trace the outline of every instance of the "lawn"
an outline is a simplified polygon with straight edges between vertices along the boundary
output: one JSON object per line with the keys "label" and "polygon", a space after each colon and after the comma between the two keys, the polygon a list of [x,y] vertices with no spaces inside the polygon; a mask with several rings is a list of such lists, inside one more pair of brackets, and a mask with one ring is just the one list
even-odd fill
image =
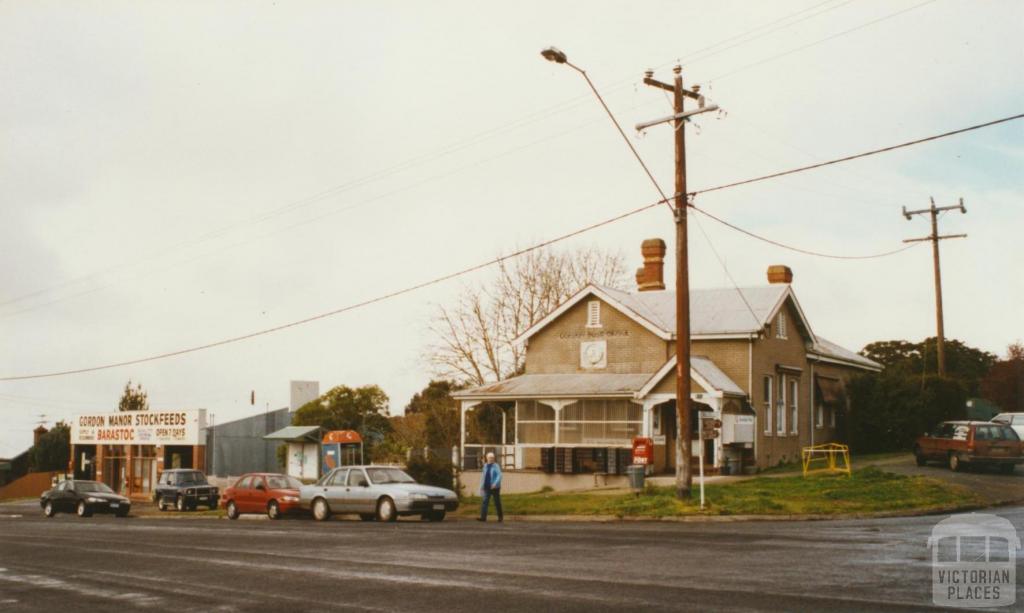
{"label": "lawn", "polygon": [[[896,475],[872,466],[854,471],[852,476],[821,474],[808,477],[794,476],[761,477],[728,484],[713,484],[706,487],[707,508],[701,512],[695,481],[692,501],[685,503],[676,500],[672,488],[650,488],[641,495],[578,492],[574,493],[545,492],[503,496],[504,510],[507,515],[566,515],[658,518],[701,514],[712,515],[803,515],[943,510],[982,504],[976,495],[965,489],[925,477]],[[472,496],[461,506],[459,514],[471,515],[479,511],[480,498]]]}

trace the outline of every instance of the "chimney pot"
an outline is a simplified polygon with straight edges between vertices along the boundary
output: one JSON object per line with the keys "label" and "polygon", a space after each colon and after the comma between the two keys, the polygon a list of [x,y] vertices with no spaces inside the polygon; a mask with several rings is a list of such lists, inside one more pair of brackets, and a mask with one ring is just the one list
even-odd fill
{"label": "chimney pot", "polygon": [[665,290],[665,285],[663,277],[664,259],[666,252],[666,244],[661,238],[643,240],[641,250],[644,260],[644,265],[636,271],[636,278],[638,291],[648,291]]}
{"label": "chimney pot", "polygon": [[791,284],[793,279],[793,272],[788,266],[782,265],[770,265],[767,270],[767,279],[770,284]]}

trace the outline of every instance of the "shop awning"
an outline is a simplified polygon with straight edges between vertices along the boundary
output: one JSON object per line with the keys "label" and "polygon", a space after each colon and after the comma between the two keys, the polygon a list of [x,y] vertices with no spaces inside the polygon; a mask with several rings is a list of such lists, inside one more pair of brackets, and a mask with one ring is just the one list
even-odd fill
{"label": "shop awning", "polygon": [[288,442],[320,442],[321,432],[321,427],[317,426],[289,426],[264,436],[264,440],[278,440]]}
{"label": "shop awning", "polygon": [[845,395],[842,382],[838,379],[816,376],[816,381],[820,398],[824,404],[830,405],[841,404]]}

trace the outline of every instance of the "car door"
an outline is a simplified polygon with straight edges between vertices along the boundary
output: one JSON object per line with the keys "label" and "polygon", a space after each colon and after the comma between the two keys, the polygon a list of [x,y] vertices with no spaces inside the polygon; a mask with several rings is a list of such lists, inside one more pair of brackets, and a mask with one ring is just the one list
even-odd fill
{"label": "car door", "polygon": [[253,512],[262,512],[266,510],[268,499],[268,493],[267,486],[265,479],[262,475],[252,476],[250,495],[250,507]]}
{"label": "car door", "polygon": [[69,482],[65,481],[58,484],[51,493],[49,498],[55,510],[62,511],[66,511],[66,489]]}
{"label": "car door", "polygon": [[61,504],[60,506],[61,510],[70,512],[76,509],[78,496],[75,490],[73,481],[64,481],[65,487],[61,494],[60,500]]}
{"label": "car door", "polygon": [[332,511],[337,512],[344,512],[345,502],[345,495],[346,481],[349,469],[336,469],[330,478],[326,483],[324,491]]}
{"label": "car door", "polygon": [[243,476],[234,487],[234,499],[236,507],[239,512],[245,513],[250,512],[250,499],[249,490],[252,480],[252,476]]}
{"label": "car door", "polygon": [[1000,453],[993,439],[995,434],[998,434],[998,426],[980,425],[973,426],[973,446],[974,450],[973,455],[977,457],[991,457],[992,455]]}
{"label": "car door", "polygon": [[994,424],[986,427],[990,430],[990,439],[988,456],[997,458],[1016,457],[1020,456],[1020,447],[1019,438],[1009,425]]}
{"label": "car door", "polygon": [[375,496],[369,481],[365,472],[362,468],[352,468],[349,474],[346,496],[350,510],[355,513],[369,513],[375,511]]}

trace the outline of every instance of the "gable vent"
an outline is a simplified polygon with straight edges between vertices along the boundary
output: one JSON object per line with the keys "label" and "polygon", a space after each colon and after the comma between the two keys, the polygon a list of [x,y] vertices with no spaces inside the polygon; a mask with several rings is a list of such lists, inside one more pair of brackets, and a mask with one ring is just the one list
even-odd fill
{"label": "gable vent", "polygon": [[587,319],[587,323],[586,325],[588,328],[601,327],[600,312],[600,308],[601,304],[600,301],[594,300],[588,302]]}

